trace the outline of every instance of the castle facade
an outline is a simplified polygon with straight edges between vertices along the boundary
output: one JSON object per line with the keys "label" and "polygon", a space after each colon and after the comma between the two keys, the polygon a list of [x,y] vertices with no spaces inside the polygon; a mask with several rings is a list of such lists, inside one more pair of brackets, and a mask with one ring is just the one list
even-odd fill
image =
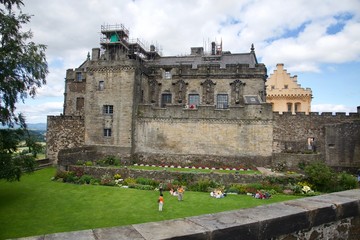
{"label": "castle facade", "polygon": [[[327,162],[327,154],[331,154],[327,139],[332,133],[336,137],[348,131],[348,144],[337,145],[341,140],[334,140],[332,151],[349,151],[349,156],[341,161],[348,167],[360,166],[359,112],[346,116],[342,114],[335,117],[326,115],[281,114],[273,112],[272,104],[266,102],[266,90],[267,70],[264,64],[258,63],[253,45],[247,53],[234,54],[222,50],[222,44],[212,42],[210,52],[206,52],[203,47],[193,47],[188,56],[161,56],[154,45],[148,49],[138,40],[134,42],[129,41],[129,31],[122,25],[106,25],[101,28],[100,48],[94,48],[84,63],[77,68],[67,70],[66,74],[64,100],[64,113],[60,116],[48,116],[47,155],[55,164],[66,165],[78,160],[90,160],[109,155],[116,155],[127,161],[157,164],[203,165],[236,166],[242,164],[262,166],[273,165],[283,160],[290,161],[289,165],[295,165],[293,158],[289,159],[289,154],[300,154],[309,150],[313,153],[306,156],[297,156],[295,161],[313,161],[316,157]],[[339,159],[331,157],[333,165],[338,165]],[[291,125],[299,123],[295,130]],[[328,132],[326,124],[331,124]]]}

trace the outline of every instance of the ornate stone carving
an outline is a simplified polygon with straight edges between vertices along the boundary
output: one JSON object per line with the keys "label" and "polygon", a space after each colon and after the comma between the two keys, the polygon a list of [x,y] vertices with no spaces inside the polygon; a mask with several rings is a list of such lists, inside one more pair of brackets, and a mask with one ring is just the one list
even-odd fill
{"label": "ornate stone carving", "polygon": [[158,101],[159,92],[160,88],[158,87],[162,84],[160,83],[154,79],[150,79],[148,80],[149,88],[149,101],[152,103],[157,103]]}
{"label": "ornate stone carving", "polygon": [[245,83],[244,83],[238,79],[230,83],[231,89],[231,103],[233,104],[244,105],[244,102],[243,95]]}
{"label": "ornate stone carving", "polygon": [[202,102],[209,105],[212,104],[214,104],[214,85],[217,85],[212,80],[208,79],[201,83],[201,84],[203,88],[203,100]]}
{"label": "ornate stone carving", "polygon": [[184,102],[186,97],[187,88],[188,82],[187,84],[184,80],[180,79],[180,80],[171,84],[175,85],[175,91],[177,95],[176,96],[177,102],[180,103]]}

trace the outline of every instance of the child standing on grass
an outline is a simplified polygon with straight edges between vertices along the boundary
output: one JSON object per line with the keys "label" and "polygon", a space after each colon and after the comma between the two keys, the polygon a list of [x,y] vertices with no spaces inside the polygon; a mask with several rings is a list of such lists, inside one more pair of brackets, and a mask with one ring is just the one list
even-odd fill
{"label": "child standing on grass", "polygon": [[159,206],[159,211],[162,211],[163,207],[164,200],[163,195],[162,193],[161,193],[158,200]]}

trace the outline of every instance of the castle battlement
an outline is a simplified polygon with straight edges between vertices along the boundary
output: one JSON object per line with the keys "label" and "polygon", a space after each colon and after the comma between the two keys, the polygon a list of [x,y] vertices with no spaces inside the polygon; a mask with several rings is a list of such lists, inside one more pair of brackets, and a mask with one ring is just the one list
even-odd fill
{"label": "castle battlement", "polygon": [[48,120],[54,121],[59,120],[59,121],[62,120],[60,121],[67,120],[84,120],[84,117],[80,116],[68,115],[63,115],[55,116],[49,115],[47,116]]}
{"label": "castle battlement", "polygon": [[347,112],[334,112],[336,113],[330,112],[311,112],[308,114],[307,114],[304,112],[293,113],[289,112],[282,112],[284,113],[277,112],[273,112],[274,116],[284,117],[291,116],[296,116],[301,117],[299,116],[306,117],[317,117],[321,118],[326,117],[330,117],[333,119],[337,119],[337,118],[342,120],[345,119],[360,119],[360,114],[355,112],[351,112],[348,114],[345,113]]}

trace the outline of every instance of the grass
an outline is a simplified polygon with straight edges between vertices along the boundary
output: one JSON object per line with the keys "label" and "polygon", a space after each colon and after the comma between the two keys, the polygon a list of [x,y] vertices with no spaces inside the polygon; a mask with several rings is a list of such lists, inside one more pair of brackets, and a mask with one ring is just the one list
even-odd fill
{"label": "grass", "polygon": [[178,202],[176,198],[165,192],[164,197],[164,212],[158,212],[157,200],[159,193],[155,191],[149,191],[111,187],[88,185],[77,185],[51,181],[50,179],[54,176],[56,169],[51,167],[23,176],[20,182],[10,182],[0,181],[0,239],[14,238],[70,231],[126,225],[179,218],[251,207],[299,198],[298,196],[282,195],[276,195],[267,200],[260,200],[244,195],[230,195],[221,199],[210,198],[208,193],[185,191],[183,202]]}

